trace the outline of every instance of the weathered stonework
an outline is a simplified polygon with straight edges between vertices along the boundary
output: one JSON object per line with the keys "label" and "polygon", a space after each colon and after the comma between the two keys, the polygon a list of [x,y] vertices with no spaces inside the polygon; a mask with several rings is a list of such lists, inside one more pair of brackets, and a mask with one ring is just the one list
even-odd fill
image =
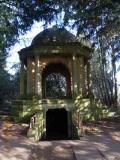
{"label": "weathered stonework", "polygon": [[[47,110],[50,110],[58,108],[63,108],[67,111],[68,119],[68,138],[72,137],[73,133],[72,125],[73,121],[72,116],[73,118],[73,111],[76,109],[74,101],[77,95],[81,94],[81,97],[86,95],[89,91],[90,94],[90,65],[89,60],[91,56],[92,49],[88,47],[82,46],[75,36],[65,30],[57,28],[53,28],[42,32],[35,38],[30,46],[24,49],[19,52],[21,62],[24,62],[24,64],[22,63],[21,67],[20,90],[20,95],[24,94],[24,86],[23,65],[25,65],[27,70],[27,95],[32,94],[39,95],[39,101],[33,104],[34,100],[29,103],[31,104],[21,105],[22,110],[23,111],[19,113],[27,116],[29,111],[31,115],[32,114],[36,114],[31,118],[30,128],[28,132],[29,137],[30,136],[34,135],[35,141],[42,137],[42,135],[46,136],[46,114]],[[48,101],[45,92],[45,80],[46,76],[53,72],[59,73],[63,74],[66,79],[67,83],[67,94],[64,98],[63,102],[59,99],[54,103],[49,99]],[[44,32],[48,32],[48,35],[43,36]],[[86,71],[84,70],[86,66]],[[68,99],[70,102],[69,104]]]}

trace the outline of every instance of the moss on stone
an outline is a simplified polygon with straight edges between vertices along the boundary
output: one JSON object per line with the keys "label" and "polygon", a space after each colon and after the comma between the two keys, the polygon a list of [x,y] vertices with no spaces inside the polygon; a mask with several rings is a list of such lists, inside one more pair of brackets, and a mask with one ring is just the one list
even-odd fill
{"label": "moss on stone", "polygon": [[82,99],[78,97],[77,97],[75,101],[75,104],[76,106],[74,110],[74,115],[76,112],[76,114],[80,113],[78,114],[82,114],[83,118],[83,120],[91,120],[89,121],[94,120],[92,121],[96,120],[94,121],[100,120],[109,116],[110,111],[107,106],[103,105],[100,101],[96,101],[95,99]]}

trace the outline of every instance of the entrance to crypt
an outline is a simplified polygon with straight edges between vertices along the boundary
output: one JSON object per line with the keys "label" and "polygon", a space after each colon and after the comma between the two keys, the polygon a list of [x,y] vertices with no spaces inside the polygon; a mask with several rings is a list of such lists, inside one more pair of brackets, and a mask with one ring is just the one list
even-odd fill
{"label": "entrance to crypt", "polygon": [[46,113],[46,138],[49,139],[55,140],[56,139],[67,139],[68,137],[68,115],[67,111],[63,108],[64,109],[59,109],[60,108],[56,109],[49,109]]}

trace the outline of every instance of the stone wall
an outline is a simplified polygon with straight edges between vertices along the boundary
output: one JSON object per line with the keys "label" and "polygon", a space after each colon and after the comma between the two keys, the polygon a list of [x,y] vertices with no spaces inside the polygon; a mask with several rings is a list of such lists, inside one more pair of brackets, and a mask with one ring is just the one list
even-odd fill
{"label": "stone wall", "polygon": [[[89,121],[100,120],[109,116],[110,116],[110,111],[107,107],[102,105],[103,104],[99,102],[92,99],[82,99],[78,97],[77,97],[75,101],[69,100],[60,100],[62,99],[54,100],[47,99],[43,100],[34,100],[34,99],[30,101],[31,100],[14,101],[12,107],[12,113],[14,120],[18,122],[23,121],[29,120],[30,124],[30,129],[29,127],[28,135],[29,137],[33,137],[35,140],[39,140],[39,139],[44,137],[45,139],[46,129],[46,113],[48,110],[49,109],[61,108],[65,108],[67,112],[68,112],[70,117],[68,119],[69,133],[69,137],[71,137],[73,139],[78,137],[83,134],[82,125],[82,121]],[[71,116],[72,118],[72,119],[70,118]]]}

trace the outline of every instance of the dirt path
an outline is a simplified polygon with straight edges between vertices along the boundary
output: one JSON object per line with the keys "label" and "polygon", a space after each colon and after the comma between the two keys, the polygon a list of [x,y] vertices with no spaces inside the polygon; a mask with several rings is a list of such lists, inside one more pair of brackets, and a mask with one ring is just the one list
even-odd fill
{"label": "dirt path", "polygon": [[33,141],[21,135],[21,130],[22,132],[24,128],[25,127],[20,124],[14,124],[10,122],[1,122],[0,125],[0,160],[120,160],[120,136],[119,123],[115,125],[114,124],[110,124],[104,123],[104,125],[102,125],[101,130],[105,130],[101,133],[91,134],[81,138],[80,140],[72,140],[50,141],[43,141],[36,143]]}
{"label": "dirt path", "polygon": [[42,142],[39,142],[37,145],[37,149],[36,151],[32,150],[33,153],[37,153],[38,159],[40,158],[40,160],[76,160],[75,155],[74,155],[72,146],[68,143],[70,142],[62,141],[46,141]]}
{"label": "dirt path", "polygon": [[66,143],[63,144],[58,141],[59,142],[49,141],[45,141],[37,143],[36,143],[32,140],[30,140],[20,134],[24,130],[24,128],[25,127],[20,124],[15,124],[11,122],[7,121],[0,123],[0,160],[75,160],[75,158],[73,152],[72,146]]}
{"label": "dirt path", "polygon": [[17,139],[7,140],[0,137],[0,160],[76,160],[74,156],[73,151],[71,145],[67,144],[67,142],[64,142],[63,144],[58,141],[54,142],[50,142],[46,141],[37,143],[34,143],[34,142],[23,137],[15,138]]}

